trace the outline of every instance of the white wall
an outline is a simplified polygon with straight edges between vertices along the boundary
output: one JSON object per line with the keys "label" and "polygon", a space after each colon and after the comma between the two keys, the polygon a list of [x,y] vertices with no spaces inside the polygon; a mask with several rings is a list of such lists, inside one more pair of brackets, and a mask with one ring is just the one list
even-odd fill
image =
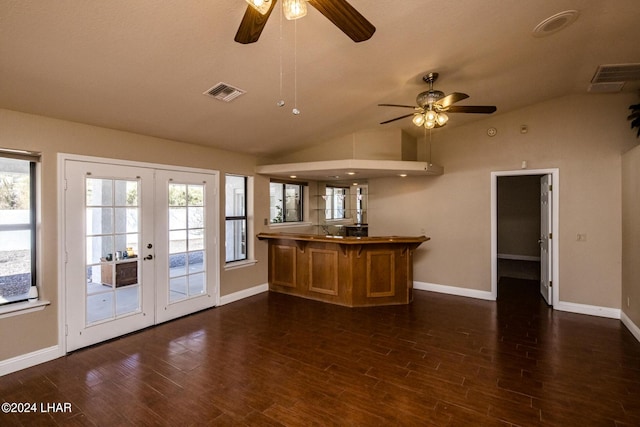
{"label": "white wall", "polygon": [[[401,234],[415,235],[424,233],[433,239],[416,250],[414,276],[416,281],[487,291],[491,289],[490,175],[492,171],[518,170],[525,159],[530,169],[559,168],[560,174],[560,252],[560,301],[620,309],[621,291],[621,154],[637,143],[626,119],[629,105],[636,101],[633,94],[600,95],[586,94],[563,97],[508,113],[494,115],[464,126],[448,126],[433,132],[433,163],[444,166],[444,174],[438,177],[388,178],[371,180],[369,184],[369,230],[372,235]],[[486,135],[487,127],[497,127],[498,134],[491,138]],[[578,233],[588,235],[585,242],[575,241]],[[528,125],[529,133],[520,134],[520,125]]]}

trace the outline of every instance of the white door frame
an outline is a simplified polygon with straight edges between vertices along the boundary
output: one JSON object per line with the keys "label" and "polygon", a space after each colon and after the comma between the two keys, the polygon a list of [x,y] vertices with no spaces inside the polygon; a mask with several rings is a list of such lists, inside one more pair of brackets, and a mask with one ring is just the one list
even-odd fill
{"label": "white door frame", "polygon": [[65,202],[65,161],[70,160],[84,162],[115,164],[124,166],[199,173],[211,174],[215,175],[216,201],[214,208],[214,224],[212,225],[216,238],[214,246],[215,270],[212,274],[216,286],[214,298],[214,306],[220,306],[220,241],[220,226],[219,215],[220,205],[219,201],[220,175],[219,171],[206,169],[124,160],[63,153],[58,153],[57,160],[58,175],[57,180],[57,205],[58,222],[57,226],[58,238],[58,252],[57,256],[58,276],[58,343],[61,355],[67,354],[66,335],[66,271],[65,267],[66,257],[65,253],[66,235],[64,216]]}
{"label": "white door frame", "polygon": [[557,308],[559,301],[559,290],[560,286],[559,275],[559,213],[560,209],[559,196],[559,168],[552,168],[550,169],[525,169],[506,171],[497,171],[491,172],[491,289],[492,299],[497,300],[497,283],[498,281],[497,268],[498,255],[497,250],[498,233],[497,226],[498,215],[497,210],[497,187],[498,177],[509,176],[550,175],[553,190],[552,193],[552,261],[552,276],[553,290],[552,294],[553,306]]}

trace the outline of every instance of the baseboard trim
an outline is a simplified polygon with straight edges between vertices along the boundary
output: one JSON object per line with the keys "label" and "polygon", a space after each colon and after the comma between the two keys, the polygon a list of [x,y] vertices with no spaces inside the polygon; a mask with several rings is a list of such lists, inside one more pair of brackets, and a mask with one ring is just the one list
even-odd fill
{"label": "baseboard trim", "polygon": [[486,300],[495,300],[495,298],[490,291],[482,291],[473,289],[457,287],[423,282],[414,281],[414,289],[454,295]]}
{"label": "baseboard trim", "polygon": [[638,327],[622,310],[620,318],[622,322],[629,330],[636,339],[640,342],[640,327]]}
{"label": "baseboard trim", "polygon": [[246,289],[226,295],[220,297],[220,306],[225,305],[231,303],[265,292],[269,290],[268,284],[263,284],[250,288]]}
{"label": "baseboard trim", "polygon": [[570,312],[579,314],[583,314],[595,316],[616,319],[621,319],[621,310],[607,307],[595,306],[561,301],[553,308],[560,311]]}
{"label": "baseboard trim", "polygon": [[17,371],[35,366],[58,358],[64,356],[64,353],[58,345],[46,348],[0,361],[0,376],[6,375]]}
{"label": "baseboard trim", "polygon": [[525,261],[539,261],[541,260],[539,256],[516,255],[514,254],[497,254],[497,258],[500,259],[516,260]]}

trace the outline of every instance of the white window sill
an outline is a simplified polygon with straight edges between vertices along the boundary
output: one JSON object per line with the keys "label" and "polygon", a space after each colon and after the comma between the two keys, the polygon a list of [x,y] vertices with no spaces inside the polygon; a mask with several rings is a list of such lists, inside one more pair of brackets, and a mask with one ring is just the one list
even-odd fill
{"label": "white window sill", "polygon": [[246,260],[230,262],[225,264],[224,269],[224,271],[237,269],[252,266],[254,265],[259,261],[254,259],[249,259],[251,260]]}
{"label": "white window sill", "polygon": [[46,300],[38,300],[33,302],[28,301],[4,305],[5,306],[0,306],[0,318],[5,318],[37,311],[41,311],[48,305],[50,305],[50,301]]}
{"label": "white window sill", "polygon": [[293,222],[277,223],[273,223],[269,224],[270,229],[271,228],[291,228],[298,227],[313,226],[313,222]]}

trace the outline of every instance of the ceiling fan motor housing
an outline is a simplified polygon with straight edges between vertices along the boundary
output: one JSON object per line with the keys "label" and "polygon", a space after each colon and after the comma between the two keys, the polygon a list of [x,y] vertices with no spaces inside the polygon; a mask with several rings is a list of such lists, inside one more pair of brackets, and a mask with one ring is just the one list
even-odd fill
{"label": "ceiling fan motor housing", "polygon": [[422,108],[424,108],[435,103],[446,95],[442,91],[434,90],[430,90],[420,93],[416,98],[416,103]]}

